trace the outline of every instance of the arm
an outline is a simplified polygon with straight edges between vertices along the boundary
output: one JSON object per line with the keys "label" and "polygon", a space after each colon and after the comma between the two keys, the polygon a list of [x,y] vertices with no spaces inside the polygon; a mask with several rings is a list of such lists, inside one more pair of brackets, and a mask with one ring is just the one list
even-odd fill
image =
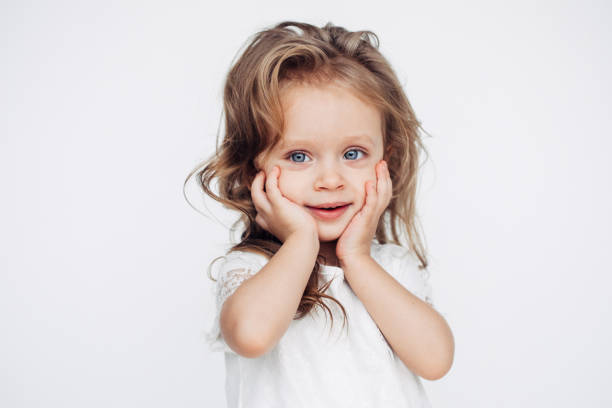
{"label": "arm", "polygon": [[318,236],[307,236],[312,234],[293,234],[286,239],[279,250],[259,272],[242,283],[230,297],[225,301],[221,311],[220,324],[224,339],[232,349],[243,356],[252,358],[260,356],[276,345],[288,328],[296,312],[308,281],[319,250]]}
{"label": "arm", "polygon": [[261,227],[275,235],[283,244],[265,266],[256,274],[242,283],[230,297],[225,301],[221,311],[220,322],[221,331],[226,342],[233,350],[246,357],[257,357],[267,351],[277,343],[288,328],[298,308],[303,292],[310,277],[320,246],[317,227],[314,219],[303,207],[292,202],[283,196],[278,185],[281,167],[275,166],[267,177],[263,169],[255,176],[251,186],[251,194],[257,213],[255,220]]}
{"label": "arm", "polygon": [[362,302],[392,348],[405,365],[416,374],[428,380],[440,379],[450,370],[454,356],[454,341],[452,333],[445,319],[433,308],[406,289],[381,267],[375,260],[368,256],[353,259],[344,265],[345,276],[352,289]]}
{"label": "arm", "polygon": [[377,183],[369,181],[365,184],[366,198],[362,209],[353,218],[338,241],[336,249],[337,256],[344,271],[345,277],[395,352],[405,365],[417,375],[430,380],[438,379],[445,375],[452,364],[454,352],[454,339],[445,319],[431,307],[407,290],[381,267],[370,255],[370,247],[380,218],[389,204],[392,193],[392,184],[386,164],[383,160],[376,165]]}

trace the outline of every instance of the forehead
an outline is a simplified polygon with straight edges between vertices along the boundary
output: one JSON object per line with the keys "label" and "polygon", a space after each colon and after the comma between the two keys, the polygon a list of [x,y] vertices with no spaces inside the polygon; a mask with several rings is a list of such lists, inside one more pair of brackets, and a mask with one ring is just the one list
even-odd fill
{"label": "forehead", "polygon": [[374,148],[382,142],[382,139],[377,140],[377,137],[367,134],[345,135],[338,134],[330,137],[326,137],[321,134],[312,134],[309,136],[302,137],[291,134],[287,134],[282,136],[279,142],[279,148],[285,148],[300,145],[316,147],[317,146],[323,146],[336,143],[339,144],[350,144],[363,145],[367,147]]}
{"label": "forehead", "polygon": [[285,123],[284,129],[280,142],[281,147],[298,143],[314,143],[318,145],[333,143],[352,143],[367,144],[374,147],[382,144],[382,120],[380,111],[357,94],[346,87],[333,83],[329,83],[322,85],[313,85],[299,84],[285,88],[281,94],[281,101]]}

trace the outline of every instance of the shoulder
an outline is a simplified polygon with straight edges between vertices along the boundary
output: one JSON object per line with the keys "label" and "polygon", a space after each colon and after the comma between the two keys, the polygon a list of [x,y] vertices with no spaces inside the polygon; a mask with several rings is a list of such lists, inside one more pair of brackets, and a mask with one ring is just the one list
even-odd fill
{"label": "shoulder", "polygon": [[411,251],[409,249],[394,243],[386,243],[382,244],[374,242],[371,249],[371,256],[378,261],[387,264],[393,264],[397,262],[401,262],[405,264],[413,264],[417,266],[420,264],[418,257]]}
{"label": "shoulder", "polygon": [[385,244],[374,244],[372,248],[372,256],[381,266],[403,286],[424,301],[433,306],[431,285],[429,281],[430,275],[428,269],[422,267],[420,260],[411,250],[402,246],[391,243]]}
{"label": "shoulder", "polygon": [[243,248],[231,250],[223,257],[223,261],[221,263],[221,269],[225,270],[229,270],[238,268],[259,269],[267,263],[269,259],[267,255],[260,251],[250,248]]}
{"label": "shoulder", "polygon": [[210,274],[216,282],[217,300],[218,305],[222,304],[224,300],[228,297],[246,280],[260,271],[268,261],[267,256],[260,252],[252,250],[245,250],[241,248],[240,250],[231,250],[225,255],[218,257],[213,261],[214,267]]}
{"label": "shoulder", "polygon": [[255,248],[243,248],[239,249],[230,250],[227,254],[234,253],[244,253],[253,255],[262,256],[266,258],[269,257],[262,250]]}

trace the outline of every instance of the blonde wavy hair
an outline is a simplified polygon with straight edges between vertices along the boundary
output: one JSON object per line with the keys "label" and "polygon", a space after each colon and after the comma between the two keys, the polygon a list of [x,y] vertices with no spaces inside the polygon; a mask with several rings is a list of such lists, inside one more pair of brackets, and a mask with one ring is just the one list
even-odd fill
{"label": "blonde wavy hair", "polygon": [[[241,231],[240,241],[229,250],[250,250],[272,257],[283,243],[255,222],[256,210],[251,198],[250,187],[258,169],[256,162],[259,155],[266,152],[278,143],[283,133],[284,122],[280,99],[280,90],[289,83],[323,83],[331,80],[348,87],[381,111],[383,119],[383,143],[393,188],[392,198],[378,224],[375,237],[380,244],[389,242],[402,245],[400,238],[407,238],[406,244],[421,262],[420,268],[427,268],[425,250],[417,228],[416,198],[420,151],[426,151],[420,137],[421,126],[391,66],[378,50],[379,38],[371,31],[350,31],[330,23],[320,28],[306,23],[287,21],[255,34],[229,71],[225,82],[223,99],[225,132],[221,143],[217,142],[215,154],[201,164],[188,175],[186,183],[196,171],[199,184],[205,193],[228,208],[241,212],[232,229]],[[333,315],[322,298],[327,298],[339,305],[347,322],[346,311],[340,302],[325,293],[331,281],[318,288],[320,266],[326,260],[320,255],[314,265],[294,319],[301,319],[316,305],[328,312],[333,322]],[[218,191],[214,192],[211,184],[217,180]]]}

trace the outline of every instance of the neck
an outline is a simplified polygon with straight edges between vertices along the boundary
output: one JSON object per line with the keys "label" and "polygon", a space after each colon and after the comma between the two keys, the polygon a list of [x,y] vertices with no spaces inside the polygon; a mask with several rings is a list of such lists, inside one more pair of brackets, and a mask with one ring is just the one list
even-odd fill
{"label": "neck", "polygon": [[336,248],[337,240],[333,241],[325,242],[320,242],[319,255],[325,256],[325,264],[332,266],[339,266],[339,262],[336,255]]}

